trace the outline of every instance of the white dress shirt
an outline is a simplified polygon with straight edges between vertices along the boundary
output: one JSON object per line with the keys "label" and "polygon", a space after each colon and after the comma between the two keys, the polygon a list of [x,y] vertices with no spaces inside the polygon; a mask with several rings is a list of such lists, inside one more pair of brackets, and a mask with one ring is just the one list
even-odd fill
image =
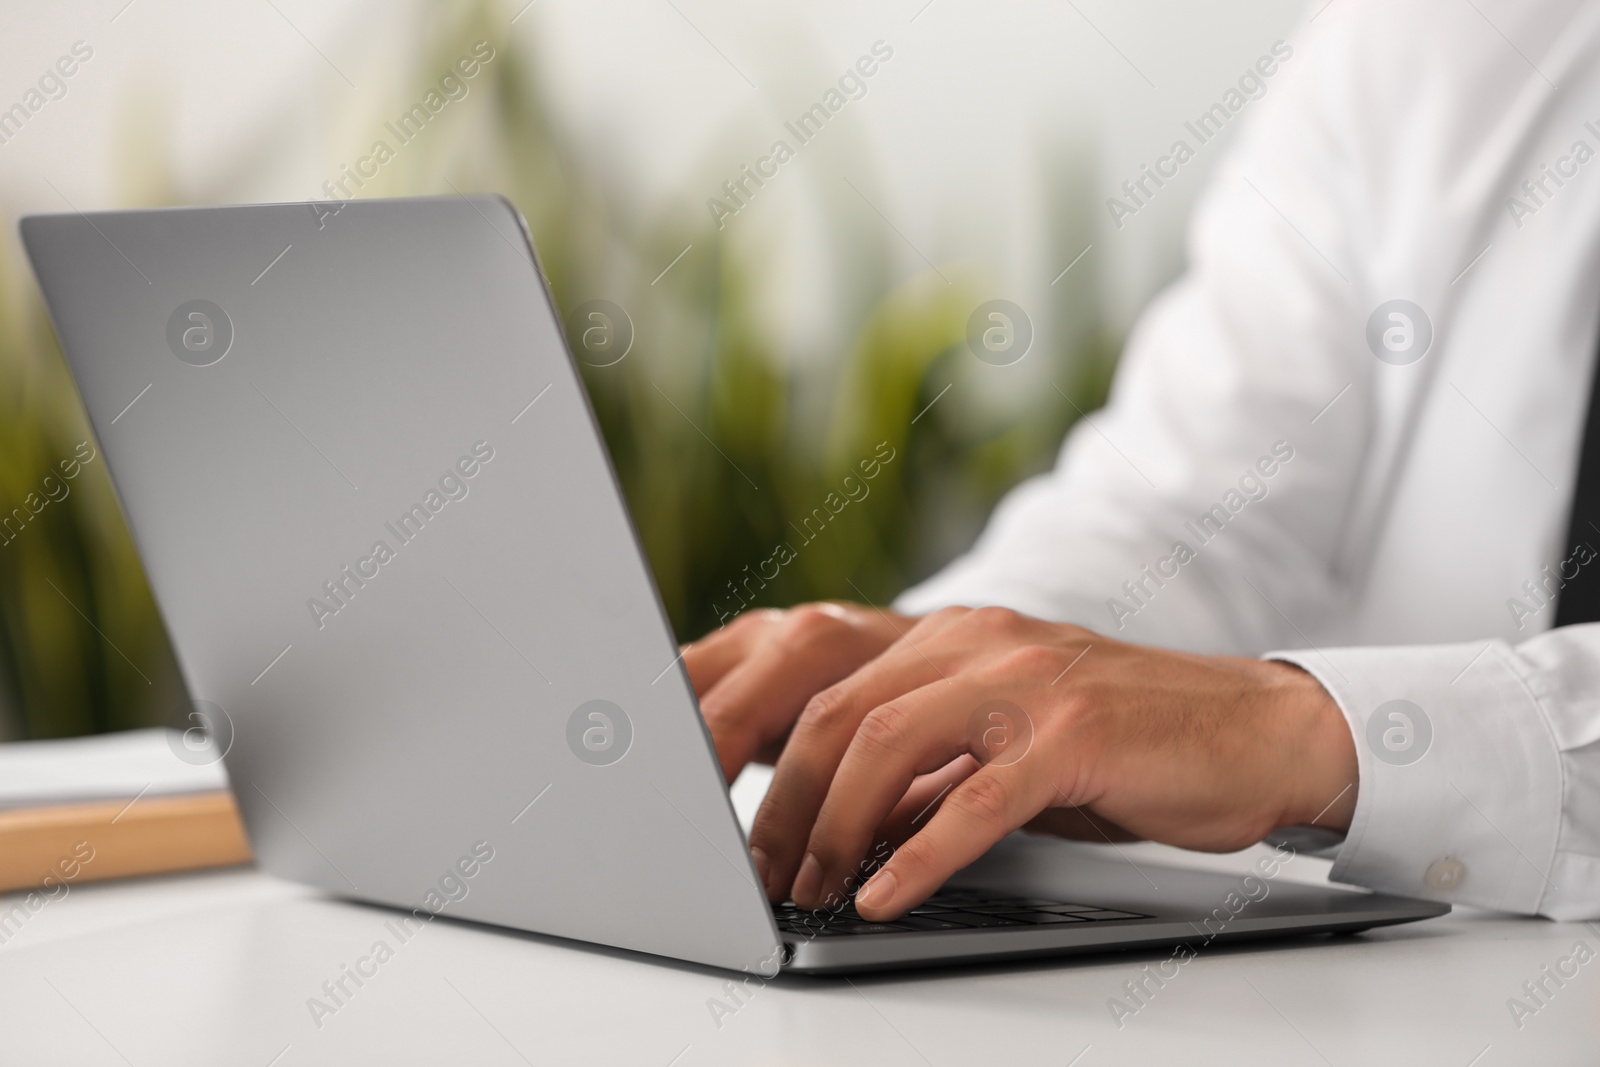
{"label": "white dress shirt", "polygon": [[[1565,541],[1600,321],[1600,3],[1560,0],[1335,0],[1292,40],[1294,53],[1240,120],[1246,124],[1191,223],[1188,274],[1152,304],[1131,337],[1107,407],[1073,428],[1055,470],[1013,490],[971,552],[901,598],[899,608],[919,613],[949,604],[997,604],[1143,643],[1200,651],[1271,655],[1303,666],[1331,692],[1351,725],[1360,759],[1357,808],[1331,877],[1380,890],[1566,919],[1600,917],[1600,624],[1552,630],[1557,567],[1582,567]],[[1376,357],[1368,319],[1392,300],[1412,301],[1432,324],[1431,346],[1413,362],[1427,328],[1413,314],[1408,341],[1407,320],[1378,315]]]}

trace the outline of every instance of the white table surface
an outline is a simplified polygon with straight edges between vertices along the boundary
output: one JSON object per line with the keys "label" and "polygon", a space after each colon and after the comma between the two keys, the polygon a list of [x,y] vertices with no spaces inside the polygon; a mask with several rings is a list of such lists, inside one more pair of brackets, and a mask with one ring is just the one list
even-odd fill
{"label": "white table surface", "polygon": [[[1446,918],[1348,937],[1205,949],[1119,1029],[1107,1003],[1143,965],[1167,958],[1167,951],[845,980],[781,978],[757,989],[719,1028],[708,1003],[715,997],[730,1005],[721,972],[437,919],[404,944],[335,1014],[315,1025],[306,1000],[387,934],[388,911],[342,901],[247,869],[76,887],[35,913],[0,949],[0,1063],[109,1065],[494,1064],[618,1064],[683,1067],[711,1064],[1002,1064],[1089,1067],[1111,1064],[1501,1065],[1600,1064],[1600,957],[1590,962],[1518,1029],[1506,1001],[1581,940],[1600,951],[1597,925],[1559,924],[1459,909]],[[1193,858],[1154,846],[1135,846],[1130,856],[1242,869],[1254,855]],[[1327,864],[1302,856],[1283,877],[1317,881]]]}

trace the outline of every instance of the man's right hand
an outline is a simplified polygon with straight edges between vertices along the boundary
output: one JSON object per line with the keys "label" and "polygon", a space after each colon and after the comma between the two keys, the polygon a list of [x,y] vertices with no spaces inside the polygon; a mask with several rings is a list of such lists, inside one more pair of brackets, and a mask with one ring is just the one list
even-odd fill
{"label": "man's right hand", "polygon": [[683,658],[711,733],[727,780],[731,783],[748,762],[774,763],[797,719],[812,696],[839,682],[890,647],[916,620],[875,609],[840,603],[814,603],[786,610],[768,609],[750,611],[687,648]]}

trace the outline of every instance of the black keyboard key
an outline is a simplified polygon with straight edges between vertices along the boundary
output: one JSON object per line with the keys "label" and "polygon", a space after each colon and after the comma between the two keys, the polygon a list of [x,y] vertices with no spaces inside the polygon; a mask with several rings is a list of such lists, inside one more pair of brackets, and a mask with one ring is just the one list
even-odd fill
{"label": "black keyboard key", "polygon": [[816,929],[821,928],[842,928],[861,924],[866,920],[842,916],[832,916],[795,921],[793,925]]}
{"label": "black keyboard key", "polygon": [[785,920],[818,923],[828,923],[840,918],[860,919],[859,914],[853,908],[834,911],[828,909],[806,910],[798,910],[790,912],[775,912],[774,917],[779,921]]}
{"label": "black keyboard key", "polygon": [[831,927],[804,927],[785,931],[796,936],[808,939],[819,937],[840,936],[845,933],[842,929]]}
{"label": "black keyboard key", "polygon": [[967,925],[949,920],[944,914],[927,916],[920,916],[913,913],[896,920],[896,924],[917,931],[956,930],[969,929]]}
{"label": "black keyboard key", "polygon": [[1077,923],[1090,921],[1077,914],[1055,913],[1040,911],[1030,911],[1019,913],[1005,913],[1002,917],[1019,919],[1034,925],[1043,925],[1065,923]]}
{"label": "black keyboard key", "polygon": [[1105,921],[1150,918],[1146,915],[1110,910],[1096,910],[1075,913],[1082,918],[1093,921]]}
{"label": "black keyboard key", "polygon": [[1065,906],[1071,907],[1076,905],[1064,905],[1058,901],[1040,898],[1014,897],[1002,897],[998,898],[991,898],[990,902],[997,904],[1013,904],[1023,908],[1047,910]]}
{"label": "black keyboard key", "polygon": [[1019,920],[991,914],[984,914],[968,911],[948,913],[940,917],[948,921],[956,922],[968,927],[981,928],[1010,926],[1021,927],[1029,924]]}
{"label": "black keyboard key", "polygon": [[907,932],[907,927],[891,923],[875,923],[861,922],[840,928],[840,933],[854,935]]}

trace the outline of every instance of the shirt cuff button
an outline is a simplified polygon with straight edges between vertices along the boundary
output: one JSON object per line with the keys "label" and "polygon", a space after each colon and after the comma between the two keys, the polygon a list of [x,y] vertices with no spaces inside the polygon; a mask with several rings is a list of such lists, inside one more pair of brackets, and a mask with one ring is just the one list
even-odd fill
{"label": "shirt cuff button", "polygon": [[1434,862],[1427,868],[1424,879],[1429,889],[1441,892],[1453,890],[1459,887],[1465,879],[1466,873],[1465,865],[1453,857],[1445,857]]}

